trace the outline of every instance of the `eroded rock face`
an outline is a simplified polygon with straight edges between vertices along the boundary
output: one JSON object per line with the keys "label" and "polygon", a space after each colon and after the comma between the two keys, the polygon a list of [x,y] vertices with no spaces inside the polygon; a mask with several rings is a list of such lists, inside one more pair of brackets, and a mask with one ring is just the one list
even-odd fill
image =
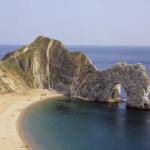
{"label": "eroded rock face", "polygon": [[91,101],[95,101],[106,102],[111,99],[118,101],[119,97],[119,89],[116,85],[121,84],[124,88],[128,97],[127,104],[128,107],[133,107],[143,109],[150,109],[150,103],[148,97],[150,90],[150,80],[145,68],[142,64],[135,64],[119,63],[107,69],[102,71],[97,69],[91,62],[89,58],[80,52],[69,52],[63,45],[60,41],[55,40],[40,36],[32,43],[22,48],[17,51],[10,53],[6,55],[1,63],[3,67],[11,73],[15,73],[25,82],[27,87],[34,88],[45,88],[51,90],[56,90],[65,94],[72,97],[76,97]]}
{"label": "eroded rock face", "polygon": [[24,81],[25,80],[21,80],[23,79],[19,77],[17,73],[13,73],[9,71],[9,68],[5,68],[0,61],[0,93],[9,92],[15,92],[17,90],[28,88],[27,87]]}
{"label": "eroded rock face", "polygon": [[106,94],[104,97],[111,91],[111,88],[115,84],[119,81],[124,88],[126,92],[128,98],[127,101],[127,105],[128,107],[132,107],[144,109],[148,109],[146,108],[149,107],[150,101],[149,103],[148,95],[150,91],[150,82],[149,77],[145,68],[144,65],[140,64],[132,64],[122,63],[118,63],[111,68],[104,71],[103,72],[103,78],[104,84],[108,85],[110,88],[106,88],[105,92]]}

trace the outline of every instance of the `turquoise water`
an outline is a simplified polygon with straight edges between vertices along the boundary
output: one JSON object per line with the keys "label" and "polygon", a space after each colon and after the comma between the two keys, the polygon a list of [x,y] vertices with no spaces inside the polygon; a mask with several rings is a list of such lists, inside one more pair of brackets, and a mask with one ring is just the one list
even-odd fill
{"label": "turquoise water", "polygon": [[121,150],[150,150],[150,112],[147,111],[126,110],[124,104],[116,105],[108,105],[89,102],[76,101],[64,100],[47,100],[34,105],[28,109],[22,121],[22,130],[27,138],[27,142],[31,144],[34,150]]}
{"label": "turquoise water", "polygon": [[[55,101],[44,101],[46,102],[39,103],[28,109],[28,112],[23,121],[22,124],[23,133],[26,135],[29,144],[32,140],[32,145],[34,148],[34,150],[121,150],[133,150],[131,149],[140,150],[150,150],[150,112],[139,111],[131,110],[126,110],[123,105],[115,106],[110,106],[84,102]],[[146,67],[150,75],[150,47],[139,47],[133,46],[129,47],[125,46],[120,47],[118,46],[75,46],[68,46],[72,51],[79,50],[83,51],[93,62],[97,67],[97,68],[104,69],[111,66],[113,64],[121,61],[125,61],[132,64],[135,63],[143,63]],[[0,45],[0,58],[2,58],[7,51],[15,50],[22,46],[18,45]],[[126,96],[123,90],[121,95],[124,99]]]}

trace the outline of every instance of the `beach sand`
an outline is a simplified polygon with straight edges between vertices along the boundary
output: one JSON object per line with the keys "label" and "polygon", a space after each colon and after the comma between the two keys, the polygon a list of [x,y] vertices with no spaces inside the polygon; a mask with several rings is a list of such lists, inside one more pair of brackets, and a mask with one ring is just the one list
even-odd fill
{"label": "beach sand", "polygon": [[19,117],[23,111],[25,109],[30,105],[37,102],[41,101],[48,98],[62,97],[63,95],[55,92],[51,92],[47,90],[35,89],[33,90],[28,90],[15,93],[4,94],[0,94],[0,150],[23,150],[30,149],[30,147],[23,142],[20,136],[17,122]]}

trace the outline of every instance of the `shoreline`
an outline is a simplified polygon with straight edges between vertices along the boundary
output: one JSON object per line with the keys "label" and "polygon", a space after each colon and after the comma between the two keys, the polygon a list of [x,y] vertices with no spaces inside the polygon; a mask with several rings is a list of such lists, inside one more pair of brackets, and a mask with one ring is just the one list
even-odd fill
{"label": "shoreline", "polygon": [[56,100],[60,100],[58,99],[62,100],[62,98],[67,98],[63,95],[59,94],[54,96],[53,96],[49,98],[43,99],[40,101],[35,102],[29,105],[22,111],[17,120],[16,125],[18,133],[23,142],[25,146],[25,150],[32,150],[31,147],[32,149],[32,144],[33,142],[29,140],[28,139],[24,133],[22,127],[22,121],[27,113],[28,113],[28,109],[32,109],[33,106],[37,104],[43,102],[41,101]]}
{"label": "shoreline", "polygon": [[61,97],[65,97],[63,95],[55,92],[51,92],[47,90],[35,89],[29,89],[29,90],[18,92],[20,93],[14,93],[0,94],[0,149],[7,150],[25,150],[30,149],[30,147],[25,140],[20,130],[19,123],[21,122],[19,122],[25,110],[29,107],[36,103],[40,102],[44,100],[57,98]]}

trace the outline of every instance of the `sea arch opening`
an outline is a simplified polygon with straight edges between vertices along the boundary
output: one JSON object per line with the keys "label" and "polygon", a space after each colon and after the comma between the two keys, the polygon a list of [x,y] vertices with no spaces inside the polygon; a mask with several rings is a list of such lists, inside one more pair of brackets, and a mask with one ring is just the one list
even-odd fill
{"label": "sea arch opening", "polygon": [[107,99],[109,103],[110,102],[114,102],[117,103],[122,102],[126,102],[128,98],[127,95],[127,93],[123,85],[119,82],[115,83],[112,87],[109,95]]}
{"label": "sea arch opening", "polygon": [[[150,102],[148,96],[150,92],[150,80],[145,67],[141,64],[134,64],[120,63],[115,65],[110,69],[106,70],[104,73],[104,75],[108,74],[108,76],[103,78],[105,78],[105,83],[108,85],[109,82],[109,88],[105,89],[107,90],[107,96],[105,95],[107,98],[112,97],[114,100],[114,102],[117,102],[117,95],[118,97],[122,94],[118,92],[122,90],[120,88],[124,89],[124,90],[126,94],[127,102],[126,100],[127,107],[130,107],[140,109],[150,109]],[[117,88],[117,87],[119,83],[121,87]],[[113,94],[116,93],[118,94]]]}

